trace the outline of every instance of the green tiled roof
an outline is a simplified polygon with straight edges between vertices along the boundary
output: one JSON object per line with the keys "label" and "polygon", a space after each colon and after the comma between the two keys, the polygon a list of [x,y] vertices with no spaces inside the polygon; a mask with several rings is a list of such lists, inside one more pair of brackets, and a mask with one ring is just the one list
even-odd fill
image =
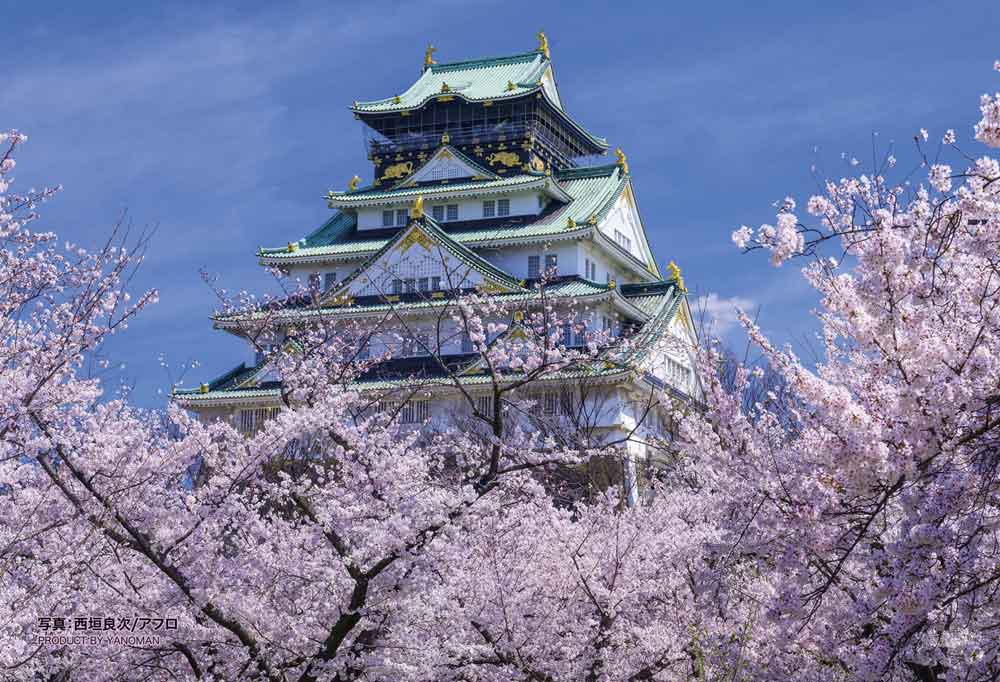
{"label": "green tiled roof", "polygon": [[580,133],[592,144],[601,149],[608,149],[607,141],[588,132],[565,113],[560,102],[554,100],[545,90],[541,81],[551,63],[540,50],[521,54],[431,65],[407,90],[397,96],[367,102],[355,102],[351,109],[358,114],[392,113],[416,109],[441,96],[452,96],[471,102],[496,101],[522,97],[540,92],[566,122]]}
{"label": "green tiled roof", "polygon": [[[356,102],[352,109],[357,112],[395,112],[419,107],[429,100],[443,94],[449,94],[471,101],[495,100],[522,96],[541,88],[539,82],[549,63],[540,51],[495,58],[488,58],[432,65],[423,71],[419,79],[398,97],[398,103],[395,97],[367,102]],[[447,83],[449,92],[443,93],[441,87]],[[508,90],[508,83],[514,84],[513,90]]]}
{"label": "green tiled roof", "polygon": [[327,197],[331,207],[357,205],[381,201],[390,202],[422,195],[430,199],[439,194],[454,195],[465,191],[474,194],[507,189],[514,191],[535,184],[543,184],[547,176],[540,174],[522,174],[490,180],[472,180],[464,182],[405,187],[395,187],[387,190],[367,189],[354,192],[333,192]]}
{"label": "green tiled roof", "polygon": [[[487,229],[470,228],[447,232],[452,239],[463,244],[474,244],[499,240],[561,235],[576,237],[592,228],[587,222],[591,215],[599,221],[608,213],[625,188],[628,180],[619,167],[613,164],[609,165],[563,170],[555,176],[559,186],[572,198],[569,203],[542,214],[533,223],[504,225]],[[378,250],[390,241],[391,237],[366,237],[364,231],[357,230],[355,216],[339,213],[320,228],[298,242],[298,248],[291,252],[284,248],[261,249],[260,255],[275,261],[289,259],[329,256],[362,255]],[[537,176],[512,176],[503,180],[514,180],[521,177],[537,180]],[[568,218],[577,223],[575,228],[567,229]]]}
{"label": "green tiled roof", "polygon": [[363,264],[341,282],[336,289],[331,289],[324,298],[332,299],[349,287],[351,283],[375,262],[414,229],[419,229],[436,241],[438,245],[468,267],[477,271],[495,283],[516,290],[521,288],[518,280],[494,265],[467,247],[457,242],[441,228],[433,218],[425,215],[420,218],[413,220],[408,227],[400,230]]}
{"label": "green tiled roof", "polygon": [[[402,303],[391,303],[378,300],[369,303],[325,308],[321,307],[289,307],[278,312],[271,310],[255,312],[250,314],[236,313],[215,316],[211,319],[222,326],[229,324],[248,323],[265,319],[277,323],[287,319],[298,322],[325,316],[350,315],[359,315],[386,312],[394,309],[413,310],[423,310],[443,307],[454,304],[454,300],[449,298],[425,298],[420,300]],[[607,294],[613,290],[610,286],[579,279],[568,279],[546,286],[545,295],[552,298],[576,298],[598,296]],[[529,300],[536,296],[538,292],[521,289],[517,291],[491,294],[491,296],[510,302],[517,302]]]}
{"label": "green tiled roof", "polygon": [[[607,365],[602,364],[554,373],[546,380],[563,380],[612,377],[628,373],[631,367],[643,361],[656,342],[667,330],[685,297],[677,288],[675,281],[653,283],[647,289],[656,289],[656,293],[641,293],[642,285],[626,285],[640,293],[634,296],[626,294],[628,299],[650,309],[652,316],[633,338],[633,347],[621,360],[619,364]],[[245,384],[248,380],[262,372],[264,367],[250,368],[242,365],[208,384],[209,391],[202,393],[197,388],[175,392],[175,398],[183,403],[194,404],[212,401],[238,402],[243,400],[276,399],[280,396],[280,388],[272,385],[256,386]],[[363,390],[390,390],[413,385],[432,385],[447,386],[453,383],[449,377],[425,378],[418,377],[376,378],[357,381],[354,386]],[[580,280],[564,282],[563,295],[574,295],[565,292],[607,292],[610,288]],[[487,374],[469,374],[461,377],[462,385],[486,384],[492,380]],[[522,298],[528,294],[516,294]]]}

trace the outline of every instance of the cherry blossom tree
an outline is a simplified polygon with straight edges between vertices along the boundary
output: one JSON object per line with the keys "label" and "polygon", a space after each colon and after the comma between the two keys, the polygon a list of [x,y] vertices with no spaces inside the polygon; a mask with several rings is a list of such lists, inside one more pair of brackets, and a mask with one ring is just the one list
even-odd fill
{"label": "cherry blossom tree", "polygon": [[[775,265],[808,257],[802,274],[821,294],[822,362],[812,367],[772,343],[748,317],[742,322],[774,373],[781,396],[754,383],[756,374],[709,348],[701,353],[705,406],[678,406],[679,439],[665,447],[662,467],[637,505],[626,506],[617,487],[576,496],[554,495],[555,476],[620,447],[547,429],[525,388],[573,368],[626,361],[629,340],[593,337],[582,350],[559,342],[565,321],[540,289],[518,335],[489,342],[503,300],[483,293],[459,296],[443,315],[470,335],[495,399],[486,407],[463,393],[457,374],[445,365],[435,387],[451,385],[483,428],[454,428],[425,435],[405,428],[354,386],[374,361],[358,356],[359,329],[314,324],[271,359],[284,382],[284,408],[249,439],[224,422],[201,423],[174,406],[167,420],[102,394],[101,382],[80,372],[84,361],[156,296],[151,292],[131,300],[126,290],[142,249],[123,249],[119,234],[95,253],[58,245],[53,235],[29,230],[36,206],[53,192],[10,193],[13,151],[25,138],[9,133],[0,167],[0,354],[0,596],[0,674],[27,680],[449,680],[562,682],[572,680],[992,680],[1000,676],[1000,483],[1000,421],[1000,163],[961,148],[951,130],[934,146],[922,130],[915,143],[927,181],[892,183],[892,157],[862,176],[829,182],[801,214],[792,198],[781,204],[774,225],[737,229],[732,238],[744,250],[768,250]],[[38,641],[39,622],[61,616],[157,622],[156,637],[74,642],[72,629]],[[982,98],[977,141],[1000,147],[1000,94]],[[271,319],[265,313],[252,338],[266,336]]]}

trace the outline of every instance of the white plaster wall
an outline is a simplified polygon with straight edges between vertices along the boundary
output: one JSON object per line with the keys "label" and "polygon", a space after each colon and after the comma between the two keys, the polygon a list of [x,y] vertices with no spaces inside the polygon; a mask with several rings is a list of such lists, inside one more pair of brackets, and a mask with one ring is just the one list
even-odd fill
{"label": "white plaster wall", "polygon": [[[483,219],[483,200],[509,199],[510,203],[510,216],[535,215],[539,214],[539,193],[535,191],[525,192],[502,194],[492,196],[486,195],[472,199],[467,198],[455,199],[426,197],[424,207],[426,213],[430,215],[434,205],[458,204],[458,221]],[[357,212],[358,230],[383,229],[382,218],[382,210],[411,209],[414,201],[410,200],[396,204],[383,206],[359,208]]]}

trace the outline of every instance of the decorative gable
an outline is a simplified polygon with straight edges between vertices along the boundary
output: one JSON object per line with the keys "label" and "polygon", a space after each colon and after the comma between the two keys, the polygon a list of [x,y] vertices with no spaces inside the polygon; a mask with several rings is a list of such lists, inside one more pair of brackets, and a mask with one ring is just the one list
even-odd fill
{"label": "decorative gable", "polygon": [[447,181],[461,179],[494,179],[498,176],[476,164],[466,156],[448,145],[444,145],[420,168],[398,186],[407,187],[418,183]]}
{"label": "decorative gable", "polygon": [[546,94],[553,103],[560,108],[562,108],[561,101],[555,81],[553,71],[551,66],[549,66],[541,77],[541,85]]}
{"label": "decorative gable", "polygon": [[657,268],[647,240],[631,187],[629,183],[616,201],[601,224],[600,230],[612,241],[639,260],[645,262],[652,273],[657,274]]}
{"label": "decorative gable", "polygon": [[444,292],[459,289],[483,288],[492,291],[512,291],[520,288],[516,280],[455,241],[442,231],[427,216],[413,221],[391,241],[344,281],[340,287],[327,293],[320,302],[327,306],[351,305],[355,298],[367,296],[381,296],[391,301],[407,294],[423,294],[430,298],[443,296]]}

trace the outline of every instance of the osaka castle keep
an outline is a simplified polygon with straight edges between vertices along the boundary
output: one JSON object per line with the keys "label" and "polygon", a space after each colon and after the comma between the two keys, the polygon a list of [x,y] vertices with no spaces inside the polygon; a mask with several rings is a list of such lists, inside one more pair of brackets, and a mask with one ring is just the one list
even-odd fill
{"label": "osaka castle keep", "polygon": [[[670,437],[664,404],[648,408],[648,396],[678,400],[699,399],[700,392],[691,366],[696,337],[683,280],[673,261],[663,272],[655,261],[637,205],[626,155],[592,133],[563,107],[546,38],[540,32],[538,48],[523,54],[438,64],[429,46],[420,76],[407,90],[384,99],[354,102],[350,109],[364,127],[373,172],[369,183],[356,176],[326,198],[333,215],[310,234],[274,235],[280,246],[258,249],[259,263],[308,283],[311,294],[292,298],[266,313],[279,332],[272,345],[252,336],[247,319],[262,313],[225,312],[213,317],[214,327],[231,333],[250,346],[244,363],[195,388],[175,389],[173,400],[205,419],[229,419],[240,430],[251,435],[284,404],[280,378],[268,362],[269,354],[311,321],[365,323],[372,330],[360,343],[359,356],[380,361],[354,381],[353,387],[372,396],[373,404],[395,404],[401,423],[425,427],[459,413],[470,395],[487,404],[494,394],[467,333],[440,334],[441,312],[472,291],[510,301],[502,333],[512,333],[528,308],[539,305],[538,282],[545,277],[545,305],[574,307],[585,327],[631,338],[628,366],[606,363],[557,373],[533,385],[538,417],[567,418],[575,402],[590,404],[600,395],[601,409],[589,409],[593,427],[610,433],[634,432],[637,424],[657,437]],[[567,347],[584,345],[584,335],[567,325],[563,341]],[[465,387],[458,392],[453,381],[456,373]]]}

